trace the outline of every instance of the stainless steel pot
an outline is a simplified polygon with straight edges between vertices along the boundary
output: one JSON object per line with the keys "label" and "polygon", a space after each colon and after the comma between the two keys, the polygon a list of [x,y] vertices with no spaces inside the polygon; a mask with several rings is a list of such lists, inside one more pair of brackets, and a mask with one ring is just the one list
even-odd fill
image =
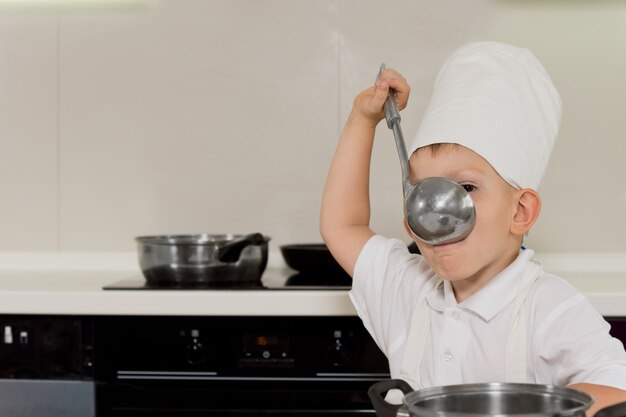
{"label": "stainless steel pot", "polygon": [[139,265],[148,284],[159,286],[224,286],[259,283],[260,278],[267,264],[269,238],[258,233],[247,235],[217,234],[137,236]]}
{"label": "stainless steel pot", "polygon": [[[546,385],[506,383],[490,383],[455,385],[429,388],[415,391],[403,380],[391,380],[374,384],[368,392],[378,417],[469,417],[504,417],[508,416],[523,417],[585,417],[585,411],[593,404],[593,399],[588,394],[569,388]],[[400,389],[404,394],[403,405],[394,405],[385,401],[383,395],[392,389]]]}

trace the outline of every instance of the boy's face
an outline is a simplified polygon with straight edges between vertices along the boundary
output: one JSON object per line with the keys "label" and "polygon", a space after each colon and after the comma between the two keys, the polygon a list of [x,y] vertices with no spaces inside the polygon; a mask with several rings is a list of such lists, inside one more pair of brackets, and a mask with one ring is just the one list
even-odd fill
{"label": "boy's face", "polygon": [[462,185],[470,194],[476,209],[476,223],[472,232],[465,240],[451,244],[433,246],[418,240],[416,242],[421,252],[440,278],[456,282],[468,279],[472,282],[482,285],[510,264],[516,258],[521,242],[521,237],[510,232],[517,205],[518,191],[503,180],[487,161],[471,150],[459,145],[445,145],[434,152],[429,148],[418,149],[411,157],[410,164],[413,181],[420,180],[430,177],[445,177]]}

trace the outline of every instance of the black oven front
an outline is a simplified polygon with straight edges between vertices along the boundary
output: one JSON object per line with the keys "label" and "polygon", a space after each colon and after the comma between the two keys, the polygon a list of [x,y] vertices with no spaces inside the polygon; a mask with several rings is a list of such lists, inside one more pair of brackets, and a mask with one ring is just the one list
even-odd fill
{"label": "black oven front", "polygon": [[104,417],[245,416],[359,416],[375,415],[366,393],[372,383],[389,378],[387,361],[356,317],[100,317],[95,319],[96,337],[96,394],[97,416]]}

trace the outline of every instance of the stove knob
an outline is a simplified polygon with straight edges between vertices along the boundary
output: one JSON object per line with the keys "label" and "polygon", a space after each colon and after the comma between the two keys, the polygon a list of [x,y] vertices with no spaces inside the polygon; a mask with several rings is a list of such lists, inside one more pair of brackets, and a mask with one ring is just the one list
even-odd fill
{"label": "stove knob", "polygon": [[198,341],[194,341],[186,347],[186,351],[187,361],[189,364],[196,365],[206,362],[207,350],[202,343]]}
{"label": "stove knob", "polygon": [[329,359],[333,367],[337,367],[339,368],[344,367],[348,364],[349,360],[348,359],[348,355],[340,339],[335,339],[335,344],[329,348]]}

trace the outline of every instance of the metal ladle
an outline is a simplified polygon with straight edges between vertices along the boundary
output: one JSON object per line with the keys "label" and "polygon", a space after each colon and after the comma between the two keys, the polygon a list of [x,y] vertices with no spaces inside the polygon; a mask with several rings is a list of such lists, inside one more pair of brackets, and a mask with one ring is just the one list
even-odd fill
{"label": "metal ladle", "polygon": [[[474,204],[468,192],[458,183],[442,177],[431,177],[411,184],[409,169],[409,161],[400,124],[400,117],[395,98],[395,92],[390,88],[388,97],[384,105],[384,111],[387,125],[393,132],[400,161],[403,179],[404,209],[404,214],[410,229],[415,237],[430,245],[439,245],[457,242],[466,238],[471,232],[475,224],[476,216]],[[380,68],[377,80],[385,69],[384,62]]]}

